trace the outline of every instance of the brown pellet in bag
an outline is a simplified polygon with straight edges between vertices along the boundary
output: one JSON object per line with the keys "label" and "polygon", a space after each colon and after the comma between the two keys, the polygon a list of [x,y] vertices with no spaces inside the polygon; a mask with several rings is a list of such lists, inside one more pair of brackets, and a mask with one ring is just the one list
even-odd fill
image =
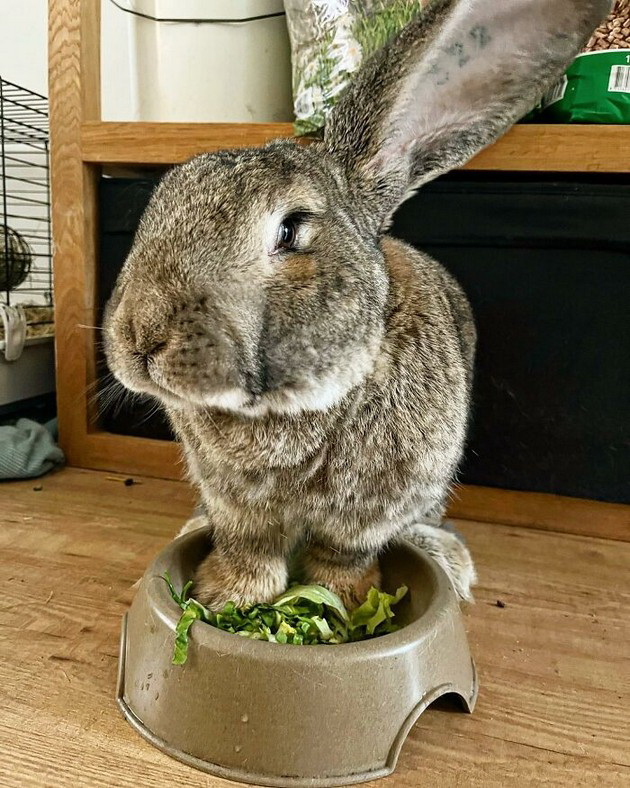
{"label": "brown pellet in bag", "polygon": [[584,51],[589,52],[625,48],[630,48],[630,0],[617,0],[610,15],[601,26],[596,29],[585,47]]}

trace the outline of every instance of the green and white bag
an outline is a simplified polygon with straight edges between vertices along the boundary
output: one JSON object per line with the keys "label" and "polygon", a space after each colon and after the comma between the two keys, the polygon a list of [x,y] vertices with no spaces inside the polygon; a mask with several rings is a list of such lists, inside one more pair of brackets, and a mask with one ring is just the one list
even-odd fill
{"label": "green and white bag", "polygon": [[545,95],[542,102],[541,120],[568,123],[630,124],[630,0],[617,0],[609,17],[594,33],[585,49],[570,66],[562,80]]}
{"label": "green and white bag", "polygon": [[346,85],[351,74],[358,69],[363,59],[384,45],[387,40],[430,4],[431,0],[284,0],[292,52],[293,88],[296,134],[316,133],[323,128],[327,114]]}

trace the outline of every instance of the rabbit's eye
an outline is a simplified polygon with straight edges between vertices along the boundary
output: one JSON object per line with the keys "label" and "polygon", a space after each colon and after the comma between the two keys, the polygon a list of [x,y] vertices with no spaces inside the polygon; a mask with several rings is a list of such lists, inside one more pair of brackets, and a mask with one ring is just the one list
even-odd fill
{"label": "rabbit's eye", "polygon": [[283,220],[279,227],[277,241],[277,249],[281,249],[290,250],[294,248],[297,236],[297,229],[298,223],[296,217],[290,216]]}

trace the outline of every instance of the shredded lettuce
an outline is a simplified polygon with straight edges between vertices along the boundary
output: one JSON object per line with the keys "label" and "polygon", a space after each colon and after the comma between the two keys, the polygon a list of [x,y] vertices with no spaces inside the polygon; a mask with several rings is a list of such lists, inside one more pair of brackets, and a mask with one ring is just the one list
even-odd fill
{"label": "shredded lettuce", "polygon": [[252,639],[291,645],[337,644],[364,640],[396,631],[400,627],[393,621],[395,614],[392,608],[407,594],[407,588],[403,585],[392,595],[375,588],[370,590],[365,601],[356,609],[348,611],[338,596],[324,587],[315,585],[296,585],[291,587],[270,604],[261,604],[241,609],[230,601],[219,612],[212,612],[188,595],[192,586],[190,580],[178,594],[166,572],[163,577],[173,599],[183,611],[176,627],[173,663],[179,665],[186,663],[191,626],[197,619],[224,631]]}

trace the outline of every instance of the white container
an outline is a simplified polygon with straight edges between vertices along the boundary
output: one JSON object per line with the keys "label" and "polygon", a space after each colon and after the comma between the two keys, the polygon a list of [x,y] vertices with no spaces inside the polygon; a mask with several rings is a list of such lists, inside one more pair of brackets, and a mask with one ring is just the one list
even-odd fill
{"label": "white container", "polygon": [[34,337],[26,340],[21,356],[15,361],[6,361],[4,354],[4,341],[0,340],[0,407],[53,392],[55,388],[54,337]]}
{"label": "white container", "polygon": [[102,0],[103,15],[101,60],[104,120],[134,120],[164,122],[271,122],[292,120],[290,45],[282,0],[114,0]]}

